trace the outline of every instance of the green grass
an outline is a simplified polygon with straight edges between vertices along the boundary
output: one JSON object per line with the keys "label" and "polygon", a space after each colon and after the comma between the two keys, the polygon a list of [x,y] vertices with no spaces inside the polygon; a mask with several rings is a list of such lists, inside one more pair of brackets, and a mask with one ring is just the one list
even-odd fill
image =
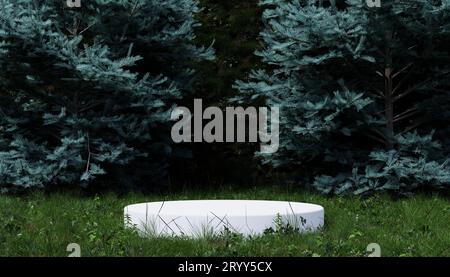
{"label": "green grass", "polygon": [[[230,189],[223,189],[213,192],[186,192],[169,195],[149,195],[133,194],[121,197],[111,194],[88,197],[82,196],[76,192],[53,193],[48,195],[39,192],[24,196],[0,195],[0,256],[67,256],[66,248],[69,243],[78,243],[81,247],[81,256],[365,256],[367,244],[374,242],[381,245],[381,256],[450,256],[450,200],[442,196],[431,196],[419,195],[409,198],[394,200],[385,195],[379,195],[364,199],[357,197],[327,197],[309,192],[296,192],[273,188],[263,188],[237,192]],[[123,229],[123,206],[134,203],[148,201],[184,199],[208,199],[206,198],[249,199],[268,199],[313,202],[325,207],[325,225],[322,231],[314,234],[282,233],[274,233],[248,239],[235,235],[199,239],[173,238],[140,238],[135,232]]]}

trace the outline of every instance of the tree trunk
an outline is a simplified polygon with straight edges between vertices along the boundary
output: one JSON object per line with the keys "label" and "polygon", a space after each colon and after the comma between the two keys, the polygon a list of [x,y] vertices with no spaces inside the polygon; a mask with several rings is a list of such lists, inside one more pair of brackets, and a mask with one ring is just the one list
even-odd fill
{"label": "tree trunk", "polygon": [[393,74],[392,61],[392,55],[390,47],[390,42],[392,39],[392,32],[387,32],[386,36],[387,42],[384,71],[385,86],[384,93],[385,106],[386,128],[386,146],[389,150],[393,148],[394,140],[394,114],[393,83],[393,79],[392,72]]}

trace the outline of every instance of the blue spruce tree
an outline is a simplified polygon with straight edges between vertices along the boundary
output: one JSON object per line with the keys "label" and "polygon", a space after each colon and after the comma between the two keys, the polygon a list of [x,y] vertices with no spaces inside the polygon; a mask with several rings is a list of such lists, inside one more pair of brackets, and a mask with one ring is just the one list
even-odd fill
{"label": "blue spruce tree", "polygon": [[85,186],[102,178],[109,183],[116,182],[131,182],[133,177],[148,175],[144,185],[149,185],[167,169],[167,157],[170,153],[170,139],[167,132],[170,110],[176,100],[188,92],[194,76],[189,67],[194,62],[213,58],[212,49],[197,47],[193,44],[194,35],[193,30],[198,24],[193,16],[199,9],[195,0],[102,0],[82,1],[82,7],[70,9],[66,5],[66,1],[22,0],[0,0],[0,188],[4,190],[70,184]]}
{"label": "blue spruce tree", "polygon": [[334,1],[296,0],[279,1],[265,0],[260,3],[267,8],[262,16],[266,26],[261,36],[266,48],[256,53],[267,66],[265,70],[254,71],[248,81],[237,81],[236,86],[241,93],[233,100],[241,102],[254,102],[280,106],[281,118],[280,150],[274,154],[257,154],[266,162],[274,166],[314,173],[314,187],[326,193],[368,193],[378,190],[385,190],[406,193],[421,187],[450,188],[450,173],[448,144],[450,87],[448,82],[450,69],[448,44],[450,37],[450,1],[443,0],[411,1],[382,1],[382,8],[370,8],[361,0]]}

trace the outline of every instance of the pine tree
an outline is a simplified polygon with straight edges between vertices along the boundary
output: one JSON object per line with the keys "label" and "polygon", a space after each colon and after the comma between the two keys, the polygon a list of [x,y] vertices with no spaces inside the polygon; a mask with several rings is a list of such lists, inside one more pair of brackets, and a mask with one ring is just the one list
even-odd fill
{"label": "pine tree", "polygon": [[69,9],[64,1],[20,0],[0,0],[0,147],[0,186],[3,190],[66,184],[86,186],[101,176],[109,182],[129,182],[133,176],[150,175],[143,185],[151,184],[167,167],[167,158],[170,153],[170,138],[166,136],[170,111],[175,101],[187,93],[194,76],[188,65],[196,61],[213,58],[212,48],[197,48],[193,42],[194,37],[193,28],[198,25],[193,15],[200,10],[194,0],[106,0],[82,1],[82,7]]}
{"label": "pine tree", "polygon": [[448,137],[449,119],[447,110],[449,98],[449,52],[445,46],[450,37],[448,19],[450,15],[450,0],[382,1],[382,8],[369,8],[364,1],[355,0],[339,1],[312,1],[305,0],[275,1],[267,0],[260,3],[266,7],[263,18],[267,28],[260,34],[266,48],[256,53],[270,69],[254,71],[249,81],[237,81],[236,86],[241,93],[234,99],[241,102],[261,99],[268,105],[280,105],[282,118],[280,140],[280,149],[275,155],[261,155],[263,160],[274,166],[285,166],[292,169],[306,167],[317,176],[313,186],[328,193],[365,193],[377,190],[388,190],[406,192],[429,185],[437,188],[450,187],[450,168],[448,164]]}

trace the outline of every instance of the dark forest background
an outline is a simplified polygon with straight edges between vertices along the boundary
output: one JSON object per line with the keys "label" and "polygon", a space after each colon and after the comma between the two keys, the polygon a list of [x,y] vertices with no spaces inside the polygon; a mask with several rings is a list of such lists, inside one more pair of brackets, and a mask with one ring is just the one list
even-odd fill
{"label": "dark forest background", "polygon": [[[191,98],[184,99],[182,104],[187,107],[192,107],[194,98],[202,98],[204,106],[216,106],[221,107],[230,106],[228,99],[234,96],[238,91],[231,86],[239,79],[245,79],[252,69],[256,66],[262,66],[259,57],[254,55],[255,50],[263,46],[258,38],[263,26],[261,18],[262,12],[257,0],[240,1],[236,0],[225,1],[203,0],[199,2],[204,9],[197,16],[202,25],[196,29],[197,41],[200,45],[207,45],[214,41],[216,59],[212,61],[206,61],[196,66],[199,73],[199,81]],[[259,164],[254,162],[254,151],[260,144],[244,143],[217,143],[213,144],[203,143],[191,143],[193,160],[175,159],[171,169],[171,181],[174,186],[213,186],[218,185],[245,186],[253,186],[259,183],[267,182],[269,175]]]}

